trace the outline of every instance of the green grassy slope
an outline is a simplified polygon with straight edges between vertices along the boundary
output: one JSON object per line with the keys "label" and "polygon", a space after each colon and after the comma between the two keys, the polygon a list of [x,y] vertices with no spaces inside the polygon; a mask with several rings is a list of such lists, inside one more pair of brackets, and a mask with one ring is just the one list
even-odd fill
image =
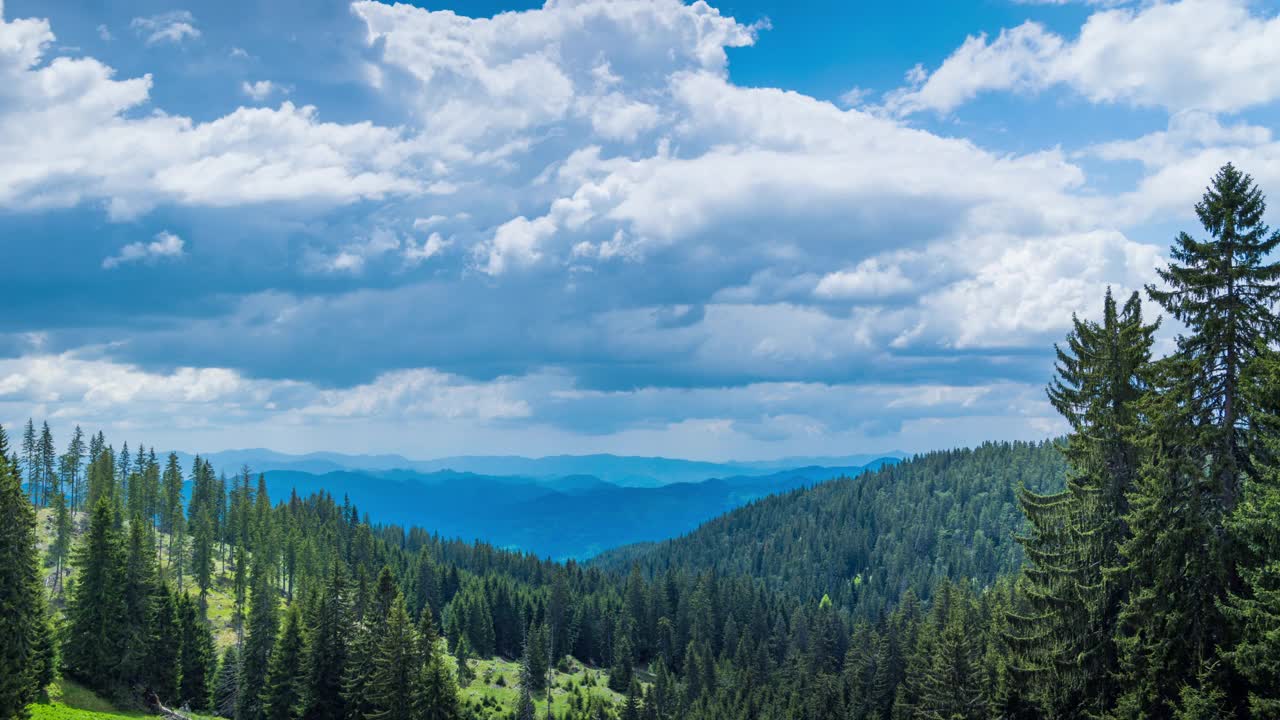
{"label": "green grassy slope", "polygon": [[[519,663],[499,658],[470,661],[474,679],[461,690],[461,698],[471,709],[478,720],[505,718],[514,710],[518,697]],[[158,716],[120,710],[71,681],[61,680],[49,688],[50,702],[30,706],[35,720],[104,720],[116,718],[150,718]],[[567,673],[553,672],[552,706],[557,715],[562,715],[571,703],[582,703],[594,696],[607,703],[620,704],[624,698],[608,688],[608,674],[605,670],[586,668],[574,660]],[[212,625],[219,656],[225,648],[235,643],[233,576],[220,561],[215,564],[214,583],[207,596],[208,617]],[[42,509],[39,514],[40,547],[46,551],[54,534],[51,511]],[[52,590],[54,607],[61,608],[65,600],[54,588],[55,568],[49,567],[46,585]],[[162,568],[169,567],[170,555],[167,536],[162,535],[159,562]],[[538,717],[546,717],[546,698],[544,694],[537,703]],[[188,577],[183,589],[195,597],[198,590]],[[73,570],[63,583],[75,577]],[[448,660],[456,666],[456,660],[450,656]]]}

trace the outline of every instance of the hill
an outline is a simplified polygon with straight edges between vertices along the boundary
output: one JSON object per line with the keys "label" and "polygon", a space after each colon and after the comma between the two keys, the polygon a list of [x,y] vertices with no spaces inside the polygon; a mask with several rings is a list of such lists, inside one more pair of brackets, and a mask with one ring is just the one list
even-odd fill
{"label": "hill", "polygon": [[[900,453],[890,453],[817,458],[801,457],[762,461],[711,462],[659,457],[622,456],[610,454],[548,456],[536,458],[517,456],[455,456],[426,460],[415,460],[396,454],[347,454],[331,452],[316,452],[298,455],[259,448],[201,453],[219,471],[234,475],[245,465],[257,471],[286,470],[318,474],[342,471],[378,472],[400,470],[426,474],[447,471],[485,475],[521,477],[537,480],[548,480],[570,476],[591,476],[613,485],[632,487],[654,487],[676,483],[699,482],[714,477],[761,476],[801,467],[859,467],[885,458],[894,459],[901,457]],[[191,467],[192,454],[178,452],[182,467]]]}
{"label": "hill", "polygon": [[986,585],[1021,566],[1024,556],[1013,535],[1024,521],[1015,494],[1020,484],[1039,492],[1062,485],[1066,466],[1054,443],[988,443],[978,448],[930,452],[852,479],[846,478],[765,498],[705,523],[693,532],[671,541],[613,549],[592,561],[594,566],[624,573],[633,564],[652,577],[670,570],[694,572],[710,569],[725,575],[746,575],[764,580],[769,587],[808,601],[828,594],[836,604],[869,618],[892,603],[908,588],[925,599],[939,579],[971,578]]}
{"label": "hill", "polygon": [[716,478],[694,483],[675,483],[652,487],[621,487],[591,475],[568,475],[546,478],[489,475],[448,471],[425,473],[406,470],[374,471],[338,471],[319,474],[277,469],[264,474],[273,497],[287,497],[292,490],[303,496],[322,490],[337,498],[345,497],[378,522],[426,527],[445,537],[479,538],[498,546],[522,550],[559,559],[585,559],[608,549],[631,543],[666,539],[692,530],[700,523],[758,498],[842,476],[852,476],[895,460],[886,457],[863,467],[803,467],[763,475]]}

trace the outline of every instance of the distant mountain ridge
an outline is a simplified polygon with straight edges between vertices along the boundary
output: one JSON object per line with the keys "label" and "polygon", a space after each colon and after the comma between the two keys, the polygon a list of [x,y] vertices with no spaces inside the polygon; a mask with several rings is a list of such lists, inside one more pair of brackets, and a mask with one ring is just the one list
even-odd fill
{"label": "distant mountain ridge", "polygon": [[[532,458],[520,456],[456,456],[425,460],[413,460],[398,454],[355,455],[331,452],[315,452],[297,455],[259,448],[201,453],[218,471],[233,474],[246,465],[256,472],[288,470],[319,474],[341,471],[378,471],[401,470],[429,473],[448,470],[486,475],[542,478],[580,475],[592,476],[612,485],[631,487],[652,487],[683,482],[698,482],[717,477],[758,476],[803,467],[861,467],[883,458],[900,459],[905,456],[899,452],[831,457],[799,457],[760,461],[737,461],[715,462],[660,457],[622,456],[609,454],[561,455]],[[183,467],[189,467],[193,454],[178,452]]]}
{"label": "distant mountain ridge", "polygon": [[382,523],[420,526],[445,537],[482,540],[501,547],[514,548],[558,559],[586,559],[616,546],[667,539],[689,531],[709,519],[759,498],[840,477],[853,477],[897,460],[883,457],[863,466],[797,468],[768,474],[705,479],[700,482],[679,482],[651,487],[627,487],[608,483],[593,475],[569,475],[549,477],[505,476],[443,470],[427,473],[408,470],[308,472],[290,469],[267,470],[264,474],[273,502],[285,499],[295,490],[301,497],[324,490],[340,502],[347,497],[359,510]]}

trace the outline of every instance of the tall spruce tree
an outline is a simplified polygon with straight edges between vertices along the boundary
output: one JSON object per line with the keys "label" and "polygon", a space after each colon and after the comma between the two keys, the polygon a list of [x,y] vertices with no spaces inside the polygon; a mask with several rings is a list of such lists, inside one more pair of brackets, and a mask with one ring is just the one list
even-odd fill
{"label": "tall spruce tree", "polygon": [[1210,239],[1198,241],[1185,232],[1179,234],[1171,251],[1172,263],[1157,271],[1168,289],[1147,286],[1149,296],[1185,326],[1188,333],[1178,336],[1178,355],[1186,361],[1173,389],[1185,403],[1197,433],[1196,440],[1210,464],[1215,501],[1229,512],[1238,500],[1241,477],[1252,467],[1244,434],[1251,427],[1252,412],[1241,397],[1240,375],[1258,351],[1259,342],[1280,338],[1280,321],[1271,310],[1280,293],[1280,262],[1268,262],[1270,253],[1280,244],[1280,232],[1272,232],[1263,221],[1267,203],[1251,177],[1227,163],[1214,177],[1194,210]]}
{"label": "tall spruce tree", "polygon": [[127,643],[128,628],[120,620],[125,614],[123,578],[125,573],[123,549],[110,500],[105,496],[98,499],[90,517],[89,526],[82,543],[73,554],[72,564],[78,572],[67,610],[67,632],[62,654],[65,673],[91,689],[108,694],[116,694],[121,690],[119,673],[121,658]]}
{"label": "tall spruce tree", "polygon": [[53,500],[53,515],[55,534],[49,548],[49,559],[55,570],[55,574],[53,587],[60,595],[64,588],[64,566],[70,552],[74,531],[73,518],[65,493],[55,493]]}
{"label": "tall spruce tree", "polygon": [[342,720],[345,716],[345,703],[342,690],[342,680],[347,661],[348,653],[350,615],[345,577],[340,558],[335,555],[332,559],[331,568],[324,586],[313,602],[309,620],[309,639],[306,658],[306,707],[302,716],[308,720]]}
{"label": "tall spruce tree", "polygon": [[1242,587],[1225,602],[1224,613],[1235,629],[1237,641],[1224,654],[1237,672],[1250,684],[1248,706],[1252,718],[1280,718],[1280,535],[1277,531],[1280,516],[1280,354],[1264,348],[1246,370],[1245,395],[1255,413],[1254,444],[1260,458],[1258,473],[1247,481],[1243,499],[1228,519],[1228,528],[1241,556]]}
{"label": "tall spruce tree", "polygon": [[416,720],[460,720],[461,710],[454,674],[448,668],[444,660],[430,607],[423,608],[419,624],[418,640],[419,646],[419,668],[414,693]]}
{"label": "tall spruce tree", "polygon": [[1062,448],[1070,468],[1066,489],[1046,495],[1022,487],[1018,496],[1028,521],[1028,531],[1019,538],[1028,556],[1020,586],[1027,609],[1011,614],[1008,641],[1017,652],[1013,665],[1032,685],[1032,691],[1049,716],[1100,715],[1115,705],[1117,656],[1114,638],[1121,605],[1126,596],[1124,575],[1114,571],[1121,565],[1120,548],[1129,535],[1125,517],[1139,466],[1139,401],[1147,389],[1147,376],[1156,323],[1144,324],[1139,296],[1134,292],[1120,309],[1108,288],[1105,296],[1101,323],[1075,318],[1065,346],[1057,346],[1057,377],[1047,389],[1050,401],[1072,428]]}
{"label": "tall spruce tree", "polygon": [[3,427],[0,427],[0,518],[4,519],[0,524],[0,718],[28,718],[27,705],[36,699],[40,691],[44,668],[51,658],[46,657],[48,625],[45,616],[45,599],[41,583],[36,541],[36,513],[22,487],[17,469],[10,464],[8,443]]}
{"label": "tall spruce tree", "polygon": [[148,648],[149,652],[144,661],[145,680],[140,682],[164,704],[179,704],[181,685],[181,638],[177,597],[165,582],[160,584],[154,595]]}
{"label": "tall spruce tree", "polygon": [[[176,660],[176,645],[175,641],[176,616],[172,598],[159,585],[155,562],[156,553],[148,526],[144,526],[136,514],[128,526],[122,594],[124,605],[124,614],[113,621],[122,626],[125,640],[120,660],[122,679],[126,686],[131,688],[145,685],[149,677],[155,676],[149,669],[157,662],[168,667],[170,657]],[[154,688],[167,703],[176,699],[175,688],[164,687],[164,693],[160,693],[160,688]],[[157,650],[165,654],[165,660],[157,660]],[[172,644],[174,651],[167,650]]]}
{"label": "tall spruce tree", "polygon": [[178,597],[178,621],[181,641],[179,660],[181,683],[178,695],[180,705],[185,705],[198,712],[206,712],[211,708],[212,688],[217,659],[212,633],[200,603],[189,595],[183,594]]}
{"label": "tall spruce tree", "polygon": [[219,663],[213,689],[213,711],[218,715],[225,718],[233,718],[238,704],[240,681],[240,666],[238,646],[233,644],[226,648]]}
{"label": "tall spruce tree", "polygon": [[263,716],[262,696],[278,630],[278,612],[279,598],[272,581],[274,568],[268,562],[266,548],[255,554],[252,562],[250,606],[247,632],[241,656],[239,703],[236,714],[236,720],[261,720]]}
{"label": "tall spruce tree", "polygon": [[406,609],[402,596],[397,593],[392,602],[381,638],[375,650],[372,673],[367,690],[368,701],[372,709],[368,716],[372,720],[408,720],[412,718],[415,701],[414,697],[420,665],[420,655],[415,631]]}
{"label": "tall spruce tree", "polygon": [[1149,295],[1187,328],[1177,339],[1177,352],[1154,364],[1152,392],[1142,411],[1147,420],[1144,465],[1130,500],[1129,526],[1132,536],[1123,548],[1123,569],[1133,586],[1120,616],[1121,681],[1127,686],[1118,708],[1121,716],[1163,718],[1175,712],[1186,687],[1198,688],[1206,677],[1233,699],[1237,682],[1229,665],[1213,661],[1230,641],[1230,629],[1219,609],[1228,592],[1239,585],[1238,554],[1224,528],[1224,520],[1237,504],[1244,478],[1258,475],[1248,448],[1256,414],[1242,395],[1241,375],[1263,343],[1276,339],[1280,324],[1271,309],[1280,292],[1280,264],[1267,262],[1269,253],[1280,243],[1280,233],[1271,233],[1262,221],[1266,201],[1250,177],[1227,164],[1215,176],[1195,210],[1210,239],[1199,241],[1182,232],[1175,242],[1169,267],[1159,271],[1168,289],[1147,288]]}
{"label": "tall spruce tree", "polygon": [[270,660],[270,665],[262,694],[263,717],[267,720],[292,720],[300,715],[302,709],[304,686],[303,651],[303,634],[301,614],[297,605],[292,605],[286,613],[284,625]]}

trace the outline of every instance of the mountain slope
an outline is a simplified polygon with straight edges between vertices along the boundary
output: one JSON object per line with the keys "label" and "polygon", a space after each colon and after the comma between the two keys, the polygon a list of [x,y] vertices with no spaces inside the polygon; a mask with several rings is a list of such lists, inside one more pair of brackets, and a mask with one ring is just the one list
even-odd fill
{"label": "mountain slope", "polygon": [[853,479],[843,479],[763,499],[708,522],[684,537],[660,543],[620,548],[604,553],[592,564],[623,573],[634,563],[652,575],[675,569],[686,572],[713,569],[720,573],[749,575],[765,580],[769,586],[806,600],[829,594],[834,601],[866,617],[873,616],[908,588],[925,598],[938,579],[968,577],[987,583],[1021,565],[1022,553],[1013,536],[1023,521],[1014,493],[1021,483],[1037,491],[1062,485],[1066,466],[1052,443],[990,443],[977,448],[928,453]]}
{"label": "mountain slope", "polygon": [[[488,475],[447,471],[423,473],[406,470],[374,471],[340,471],[317,474],[288,470],[271,470],[264,474],[273,497],[287,497],[292,490],[303,496],[323,490],[339,500],[347,496],[361,511],[383,523],[427,527],[444,537],[479,538],[496,545],[560,559],[587,558],[607,549],[635,542],[661,540],[690,531],[708,519],[759,498],[838,477],[857,475],[863,467],[806,467],[758,476],[739,476],[649,487],[619,487],[592,475],[572,475],[544,478]],[[877,467],[896,460],[882,457],[869,467]]]}
{"label": "mountain slope", "polygon": [[[858,467],[885,459],[898,460],[900,454],[860,455],[831,458],[792,458],[779,460],[710,462],[658,457],[622,456],[608,454],[551,456],[535,458],[516,456],[457,456],[425,460],[413,460],[400,455],[353,455],[330,452],[316,452],[300,455],[287,454],[267,449],[244,449],[201,453],[218,471],[233,475],[246,465],[255,471],[288,470],[318,474],[341,471],[379,472],[401,470],[425,473],[448,471],[496,476],[517,476],[536,479],[545,479],[579,475],[592,476],[603,482],[619,486],[650,487],[682,482],[699,482],[713,477],[758,476],[809,466]],[[192,454],[178,452],[182,467],[191,467]]]}

